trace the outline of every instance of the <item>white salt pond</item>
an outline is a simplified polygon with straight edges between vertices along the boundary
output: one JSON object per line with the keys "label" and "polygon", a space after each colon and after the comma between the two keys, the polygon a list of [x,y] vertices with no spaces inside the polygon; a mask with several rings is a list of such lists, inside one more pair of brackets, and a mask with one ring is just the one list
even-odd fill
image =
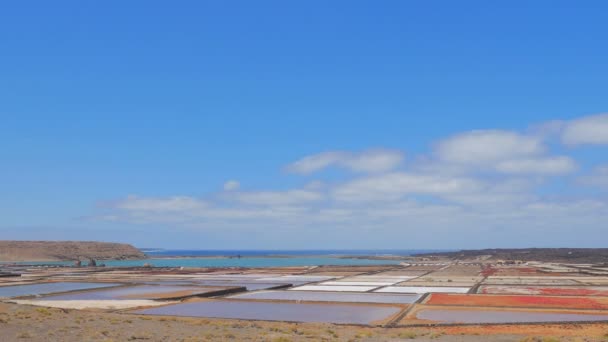
{"label": "white salt pond", "polygon": [[296,275],[284,275],[286,276],[274,277],[268,277],[256,279],[257,281],[268,282],[294,282],[292,281],[301,282],[315,282],[328,280],[337,278],[333,276],[318,276]]}
{"label": "white salt pond", "polygon": [[284,286],[287,286],[291,283],[273,283],[251,282],[240,282],[216,281],[200,281],[196,284],[206,286],[221,286],[225,287],[229,286],[244,287],[249,291],[262,290],[267,289],[271,289]]}
{"label": "white salt pond", "polygon": [[384,320],[401,311],[401,307],[364,305],[328,304],[300,303],[281,303],[253,302],[252,301],[212,301],[184,303],[134,311],[132,313],[138,314],[219,318],[303,322],[320,322],[344,324],[369,324],[375,321]]}
{"label": "white salt pond", "polygon": [[392,285],[396,283],[394,282],[385,282],[363,281],[328,281],[326,282],[321,283],[318,285],[331,285],[346,286],[350,285],[357,286],[381,286]]}
{"label": "white salt pond", "polygon": [[296,287],[288,290],[309,291],[336,291],[343,292],[341,291],[350,292],[366,292],[378,288],[378,286],[351,286],[317,285],[304,285],[302,286]]}
{"label": "white salt pond", "polygon": [[366,303],[411,304],[420,298],[420,295],[412,294],[389,294],[365,293],[322,292],[296,291],[262,291],[260,292],[244,293],[231,296],[227,298],[240,299],[278,300],[301,301],[341,302]]}
{"label": "white salt pond", "polygon": [[[174,281],[166,281],[160,280],[162,281],[152,281],[142,282],[139,284],[152,285],[165,285],[169,286],[176,285],[188,285],[192,286],[197,284],[190,281],[178,281],[180,280]],[[139,283],[134,283],[137,284]]]}
{"label": "white salt pond", "polygon": [[154,297],[161,297],[167,295],[175,294],[175,296],[200,295],[221,290],[217,288],[210,288],[191,286],[173,286],[151,285],[143,285],[139,286],[125,287],[116,288],[95,290],[89,291],[48,296],[43,299],[47,301],[58,300],[109,300],[132,299],[154,299]]}
{"label": "white salt pond", "polygon": [[417,294],[432,293],[466,293],[471,289],[468,287],[437,287],[415,286],[389,286],[382,288],[373,292],[380,293],[413,293]]}
{"label": "white salt pond", "polygon": [[413,278],[417,278],[414,276],[401,276],[379,275],[359,275],[357,276],[353,276],[345,278],[342,279],[351,281],[349,280],[363,281],[367,280],[374,281],[396,281],[394,282],[408,280]]}
{"label": "white salt pond", "polygon": [[56,282],[52,283],[45,283],[25,285],[7,286],[0,287],[0,298],[6,298],[47,294],[65,292],[80,290],[100,288],[110,287],[122,285],[118,283],[97,283],[75,282]]}
{"label": "white salt pond", "polygon": [[198,275],[195,277],[206,280],[216,279],[221,280],[254,280],[264,278],[281,277],[281,274],[204,274]]}

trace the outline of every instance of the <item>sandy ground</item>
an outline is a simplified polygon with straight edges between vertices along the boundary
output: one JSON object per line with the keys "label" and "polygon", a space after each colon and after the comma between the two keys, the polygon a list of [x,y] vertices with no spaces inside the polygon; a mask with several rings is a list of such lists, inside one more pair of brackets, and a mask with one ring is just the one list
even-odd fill
{"label": "sandy ground", "polygon": [[160,306],[168,304],[177,303],[179,302],[162,302],[150,300],[70,300],[10,300],[14,303],[48,307],[71,309],[108,309],[113,310],[153,306]]}
{"label": "sandy ground", "polygon": [[514,341],[524,342],[585,341],[608,341],[608,324],[573,325],[488,326],[443,327],[429,328],[374,328],[325,324],[315,324],[227,320],[211,319],[146,316],[103,312],[84,311],[37,307],[5,303],[0,303],[0,340],[5,341],[149,341],[272,341],[276,342],[299,341],[399,341],[404,340],[427,341],[487,341],[491,342]]}

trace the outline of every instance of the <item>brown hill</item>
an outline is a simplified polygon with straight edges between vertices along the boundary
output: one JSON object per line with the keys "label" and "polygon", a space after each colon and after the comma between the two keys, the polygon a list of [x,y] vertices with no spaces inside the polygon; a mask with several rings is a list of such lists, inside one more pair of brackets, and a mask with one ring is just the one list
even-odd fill
{"label": "brown hill", "polygon": [[86,260],[90,258],[102,260],[138,259],[145,258],[145,254],[136,248],[128,244],[86,241],[0,241],[0,261],[55,261]]}

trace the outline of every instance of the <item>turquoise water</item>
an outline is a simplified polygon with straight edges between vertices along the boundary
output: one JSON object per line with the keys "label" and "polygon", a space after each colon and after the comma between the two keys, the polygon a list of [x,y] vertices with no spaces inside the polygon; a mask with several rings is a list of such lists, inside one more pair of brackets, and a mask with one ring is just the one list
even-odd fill
{"label": "turquoise water", "polygon": [[247,258],[196,258],[174,259],[162,259],[154,258],[142,260],[103,261],[108,266],[124,267],[133,266],[143,266],[146,262],[156,267],[254,267],[270,267],[293,266],[335,265],[371,265],[398,264],[400,261],[390,260],[352,259],[346,259],[327,257],[300,257],[278,258],[245,257]]}
{"label": "turquoise water", "polygon": [[[311,257],[305,256],[296,256],[298,257],[274,258],[254,257],[232,258],[179,258],[173,259],[157,258],[153,258],[137,260],[116,260],[98,261],[98,264],[104,264],[110,267],[131,267],[142,266],[145,264],[150,264],[155,267],[275,267],[329,265],[388,265],[397,264],[401,261],[393,260],[380,260],[349,258],[345,259],[326,256]],[[21,264],[36,265],[73,265],[73,262],[29,262]]]}

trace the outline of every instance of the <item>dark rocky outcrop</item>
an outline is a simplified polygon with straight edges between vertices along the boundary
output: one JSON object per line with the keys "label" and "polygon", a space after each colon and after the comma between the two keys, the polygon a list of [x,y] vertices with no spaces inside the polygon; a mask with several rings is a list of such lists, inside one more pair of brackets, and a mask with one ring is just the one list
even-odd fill
{"label": "dark rocky outcrop", "polygon": [[469,250],[464,250],[452,252],[441,252],[418,254],[413,256],[430,258],[435,257],[441,257],[459,260],[469,260],[484,257],[485,260],[508,260],[531,261],[559,262],[570,263],[603,263],[608,261],[608,248],[523,248],[519,249],[491,249]]}

